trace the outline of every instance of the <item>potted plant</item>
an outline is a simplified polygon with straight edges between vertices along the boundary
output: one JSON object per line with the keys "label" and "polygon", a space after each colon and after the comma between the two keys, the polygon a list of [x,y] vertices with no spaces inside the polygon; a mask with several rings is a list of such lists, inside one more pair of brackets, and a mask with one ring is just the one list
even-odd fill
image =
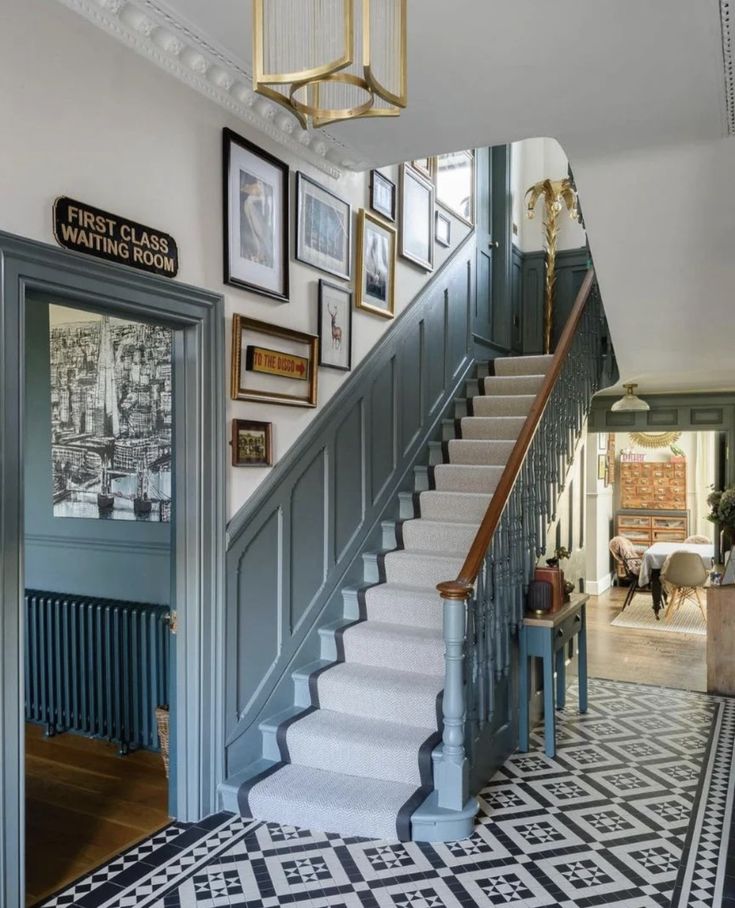
{"label": "potted plant", "polygon": [[570,594],[574,591],[574,584],[570,581],[565,581],[564,574],[559,565],[561,560],[568,560],[571,556],[569,550],[564,546],[560,546],[555,549],[552,557],[547,559],[546,562],[550,569],[559,571],[560,575],[560,584],[563,596],[563,601],[568,602],[570,598]]}
{"label": "potted plant", "polygon": [[720,552],[724,559],[726,552],[730,552],[730,558],[728,562],[727,569],[723,582],[735,582],[735,562],[733,558],[733,548],[735,544],[735,487],[730,487],[723,490],[717,490],[713,489],[707,499],[707,503],[710,509],[707,519],[720,527]]}

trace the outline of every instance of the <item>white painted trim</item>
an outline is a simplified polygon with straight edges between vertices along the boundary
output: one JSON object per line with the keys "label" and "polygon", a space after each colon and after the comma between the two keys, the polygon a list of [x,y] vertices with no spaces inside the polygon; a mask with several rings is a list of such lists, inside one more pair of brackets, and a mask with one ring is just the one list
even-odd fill
{"label": "white painted trim", "polygon": [[345,169],[361,169],[355,153],[324,130],[316,131],[302,129],[295,118],[280,106],[255,93],[251,88],[252,76],[241,62],[233,60],[224,49],[194,31],[192,26],[178,19],[160,2],[147,0],[57,0],[105,32],[255,128],[334,179],[340,179]]}
{"label": "white painted trim", "polygon": [[600,595],[612,587],[613,574],[611,573],[595,581],[585,579],[585,592],[591,595]]}

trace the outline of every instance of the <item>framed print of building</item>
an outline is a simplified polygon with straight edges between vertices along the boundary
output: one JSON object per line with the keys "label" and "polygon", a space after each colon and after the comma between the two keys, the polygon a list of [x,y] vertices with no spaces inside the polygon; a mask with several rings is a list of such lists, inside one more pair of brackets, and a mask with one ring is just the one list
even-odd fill
{"label": "framed print of building", "polygon": [[52,305],[50,309],[51,457],[53,480],[53,511],[54,517],[170,521],[171,500],[172,414],[172,337],[169,328],[140,322],[127,321]]}

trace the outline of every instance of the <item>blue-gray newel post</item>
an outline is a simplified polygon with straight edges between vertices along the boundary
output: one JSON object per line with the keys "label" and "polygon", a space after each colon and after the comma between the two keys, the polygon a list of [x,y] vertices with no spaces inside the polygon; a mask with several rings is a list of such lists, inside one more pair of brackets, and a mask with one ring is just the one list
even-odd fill
{"label": "blue-gray newel post", "polygon": [[469,798],[469,765],[465,750],[465,728],[466,710],[464,670],[467,610],[467,604],[473,593],[472,587],[458,582],[446,582],[437,586],[443,601],[443,630],[445,646],[445,680],[443,698],[443,746],[441,759],[435,766],[435,787],[440,808],[459,811],[463,809]]}

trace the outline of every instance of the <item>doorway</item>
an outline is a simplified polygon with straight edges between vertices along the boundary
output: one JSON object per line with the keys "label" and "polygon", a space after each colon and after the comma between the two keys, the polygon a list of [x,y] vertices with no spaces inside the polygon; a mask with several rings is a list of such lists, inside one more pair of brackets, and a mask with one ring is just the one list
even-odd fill
{"label": "doorway", "polygon": [[[586,559],[586,590],[593,596],[588,611],[589,667],[591,676],[614,680],[654,684],[666,687],[706,692],[706,592],[703,587],[717,558],[717,528],[709,519],[708,495],[718,482],[717,455],[719,434],[714,431],[633,431],[629,432],[590,433],[588,443],[587,520],[589,531]],[[667,584],[662,580],[673,556],[680,551],[700,556],[700,585],[682,596],[666,594]]]}
{"label": "doorway", "polygon": [[[24,530],[24,475],[28,450],[21,430],[28,404],[24,387],[26,314],[36,299],[42,298],[110,317],[166,325],[173,333],[172,357],[175,394],[173,413],[176,452],[171,484],[178,493],[171,515],[171,602],[177,615],[177,641],[170,696],[175,708],[171,732],[172,752],[187,755],[171,763],[171,814],[181,821],[195,821],[216,810],[216,790],[224,772],[222,669],[224,661],[223,623],[224,505],[224,329],[221,297],[211,293],[0,233],[0,394],[0,505],[2,545],[0,552],[0,625],[3,643],[0,653],[0,799],[4,819],[0,832],[0,907],[22,905],[25,896],[24,857],[25,746],[24,742],[25,644],[24,613],[26,548]],[[147,491],[137,496],[145,502]]]}
{"label": "doorway", "polygon": [[[28,293],[25,326],[24,639],[26,819],[26,905],[36,904],[168,823],[175,791],[169,791],[167,764],[177,756],[170,752],[170,669],[175,660],[171,519],[175,505],[171,481],[175,461],[173,411],[173,331],[166,325],[121,318],[65,305]],[[162,729],[164,753],[159,755],[159,723]]]}

